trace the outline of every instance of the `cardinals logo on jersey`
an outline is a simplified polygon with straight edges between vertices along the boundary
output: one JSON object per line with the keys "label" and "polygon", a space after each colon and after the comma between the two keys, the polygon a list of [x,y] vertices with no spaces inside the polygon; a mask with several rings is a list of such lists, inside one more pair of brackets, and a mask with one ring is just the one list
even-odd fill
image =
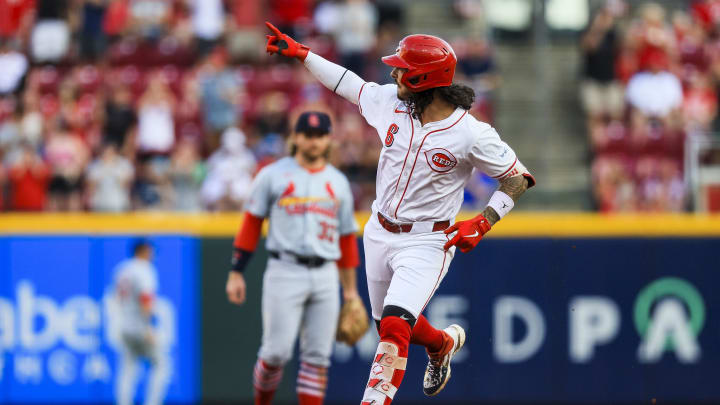
{"label": "cardinals logo on jersey", "polygon": [[386,137],[384,142],[386,147],[390,147],[394,142],[394,136],[399,130],[399,128],[397,124],[393,123],[389,126]]}
{"label": "cardinals logo on jersey", "polygon": [[446,173],[453,169],[457,164],[457,160],[454,155],[445,149],[441,148],[435,148],[429,150],[425,152],[426,159],[432,170],[441,173]]}

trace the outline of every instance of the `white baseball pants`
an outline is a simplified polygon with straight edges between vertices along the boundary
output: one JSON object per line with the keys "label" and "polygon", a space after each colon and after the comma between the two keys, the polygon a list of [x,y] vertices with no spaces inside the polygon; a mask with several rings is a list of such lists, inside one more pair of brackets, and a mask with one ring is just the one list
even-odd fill
{"label": "white baseball pants", "polygon": [[384,306],[392,305],[400,307],[408,311],[417,318],[422,312],[439,286],[447,272],[456,248],[452,246],[447,252],[442,248],[448,239],[442,231],[428,232],[426,227],[414,226],[410,233],[393,233],[386,230],[380,224],[375,212],[365,226],[363,235],[366,273],[373,318],[380,321]]}

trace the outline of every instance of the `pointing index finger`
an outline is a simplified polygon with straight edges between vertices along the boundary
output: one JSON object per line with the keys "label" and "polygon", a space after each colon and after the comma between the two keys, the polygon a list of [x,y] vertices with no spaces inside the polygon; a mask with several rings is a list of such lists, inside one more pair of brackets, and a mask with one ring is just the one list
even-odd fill
{"label": "pointing index finger", "polygon": [[267,21],[265,23],[267,27],[268,28],[276,35],[279,37],[283,35],[282,34],[279,30],[279,29],[274,26],[274,25]]}

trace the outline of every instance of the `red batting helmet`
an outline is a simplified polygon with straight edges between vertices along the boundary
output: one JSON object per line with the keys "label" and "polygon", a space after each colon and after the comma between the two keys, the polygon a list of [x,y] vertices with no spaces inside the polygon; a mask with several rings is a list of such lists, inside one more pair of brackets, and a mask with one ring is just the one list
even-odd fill
{"label": "red batting helmet", "polygon": [[395,54],[383,57],[381,61],[392,67],[408,69],[402,78],[402,83],[415,93],[436,87],[449,86],[452,82],[457,61],[454,51],[448,43],[442,39],[431,35],[417,34],[407,36],[401,40]]}

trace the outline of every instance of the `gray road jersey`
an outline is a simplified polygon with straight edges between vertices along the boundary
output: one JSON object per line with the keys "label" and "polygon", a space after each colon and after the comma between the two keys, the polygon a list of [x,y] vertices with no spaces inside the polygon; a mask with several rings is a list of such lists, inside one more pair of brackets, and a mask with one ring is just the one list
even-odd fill
{"label": "gray road jersey", "polygon": [[246,210],[257,217],[269,217],[269,232],[266,245],[269,250],[295,253],[299,255],[319,256],[329,260],[338,260],[341,255],[338,242],[339,236],[355,233],[358,229],[354,219],[352,194],[348,180],[342,173],[331,165],[327,165],[321,171],[312,173],[300,166],[294,158],[286,157],[262,169],[253,181],[249,199],[246,204]]}
{"label": "gray road jersey", "polygon": [[142,334],[146,331],[150,324],[150,320],[146,318],[143,314],[140,302],[143,295],[155,296],[157,291],[157,277],[156,270],[153,264],[145,260],[134,258],[130,258],[118,264],[115,274],[114,286],[114,290],[118,304],[120,327],[123,333],[136,334]]}

